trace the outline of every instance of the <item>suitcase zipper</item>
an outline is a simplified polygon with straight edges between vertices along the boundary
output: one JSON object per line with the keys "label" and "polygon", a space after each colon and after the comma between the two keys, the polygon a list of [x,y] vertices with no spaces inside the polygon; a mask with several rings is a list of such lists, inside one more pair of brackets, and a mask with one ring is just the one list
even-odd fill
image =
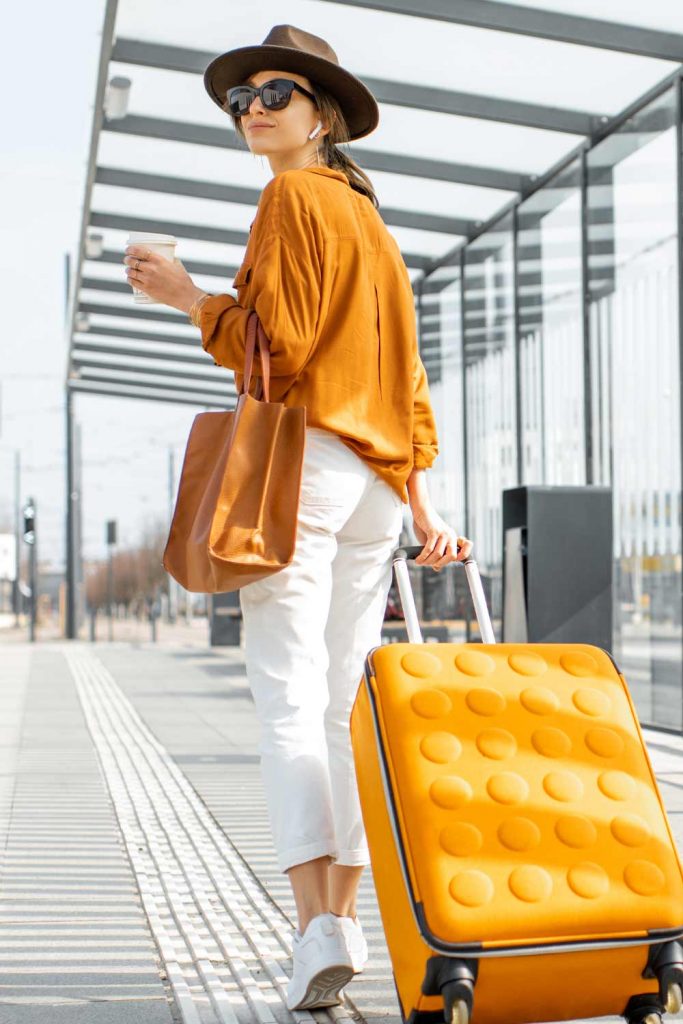
{"label": "suitcase zipper", "polygon": [[659,942],[683,937],[683,927],[671,929],[651,930],[642,935],[611,939],[579,940],[556,943],[539,943],[522,946],[517,945],[499,946],[489,950],[478,943],[451,943],[441,939],[432,933],[427,923],[422,903],[415,899],[415,893],[410,877],[405,847],[401,833],[394,795],[389,783],[388,761],[381,734],[377,704],[371,681],[375,677],[372,655],[378,648],[374,647],[366,658],[363,682],[368,693],[382,782],[388,814],[398,858],[417,930],[428,947],[438,953],[466,958],[534,955],[619,948],[636,945],[651,945]]}

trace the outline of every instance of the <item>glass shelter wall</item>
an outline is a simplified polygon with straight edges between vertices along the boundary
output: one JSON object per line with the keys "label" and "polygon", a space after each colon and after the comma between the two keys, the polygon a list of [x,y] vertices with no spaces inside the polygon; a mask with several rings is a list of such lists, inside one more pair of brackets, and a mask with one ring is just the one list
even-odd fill
{"label": "glass shelter wall", "polygon": [[430,490],[439,511],[460,533],[464,521],[474,545],[499,640],[501,623],[502,491],[518,484],[610,484],[614,498],[614,613],[612,653],[628,679],[642,722],[680,730],[683,726],[683,667],[681,543],[681,357],[680,176],[682,171],[679,80],[594,146],[585,148],[542,186],[444,262],[422,282],[419,301],[423,358],[428,369],[443,454],[430,472]]}
{"label": "glass shelter wall", "polygon": [[581,254],[581,169],[579,160],[574,160],[569,167],[520,205],[518,213],[518,282],[522,484],[585,484],[584,349]]}
{"label": "glass shelter wall", "polygon": [[[418,292],[417,301],[421,356],[428,376],[432,404],[437,422],[439,455],[429,472],[429,490],[432,501],[444,519],[460,533],[465,533],[465,489],[462,457],[464,442],[462,353],[461,262],[459,254],[424,280]],[[420,571],[423,599],[422,618],[437,622],[448,622],[452,635],[464,640],[467,620],[471,612],[464,571],[438,573]]]}
{"label": "glass shelter wall", "polygon": [[677,216],[676,92],[672,87],[588,153],[588,290],[590,307],[592,435],[595,481],[612,485],[614,497],[614,654],[626,673],[643,719],[679,729],[682,723],[681,688],[681,600],[679,282]]}
{"label": "glass shelter wall", "polygon": [[516,450],[515,323],[513,276],[513,216],[510,212],[466,248],[464,267],[464,333],[465,407],[467,431],[468,528],[471,539],[476,538],[477,558],[490,605],[494,628],[499,637],[502,617],[502,573],[500,540],[502,533],[501,494],[504,489],[515,485],[518,478]]}

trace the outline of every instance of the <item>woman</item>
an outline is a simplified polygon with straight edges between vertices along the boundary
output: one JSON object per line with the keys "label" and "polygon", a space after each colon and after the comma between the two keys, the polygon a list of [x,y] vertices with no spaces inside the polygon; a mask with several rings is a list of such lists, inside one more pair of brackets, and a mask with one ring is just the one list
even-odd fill
{"label": "woman", "polygon": [[238,300],[227,294],[211,295],[196,287],[179,263],[171,264],[135,245],[127,249],[128,280],[157,300],[188,313],[201,330],[202,345],[217,364],[233,368],[238,389],[243,379],[246,318],[255,307],[271,343],[271,400],[306,406],[307,426],[295,557],[287,568],[241,589],[246,669],[261,727],[261,766],[278,863],[291,881],[299,923],[293,937],[293,973],[286,1000],[291,1010],[339,1003],[339,991],[367,961],[367,948],[356,913],[356,895],[363,868],[369,863],[349,735],[349,717],[369,648],[378,645],[391,577],[391,556],[400,539],[404,504],[410,504],[416,538],[425,547],[416,561],[437,570],[470,554],[471,542],[455,533],[433,510],[424,474],[439,453],[425,370],[418,353],[412,288],[398,245],[383,223],[369,178],[335,144],[368,135],[378,124],[378,106],[365,85],[343,68],[325,40],[289,25],[275,26],[260,46],[243,47],[218,56],[206,69],[204,81],[211,98],[228,113],[253,154],[267,156],[274,176],[262,192],[243,262],[235,278]]}

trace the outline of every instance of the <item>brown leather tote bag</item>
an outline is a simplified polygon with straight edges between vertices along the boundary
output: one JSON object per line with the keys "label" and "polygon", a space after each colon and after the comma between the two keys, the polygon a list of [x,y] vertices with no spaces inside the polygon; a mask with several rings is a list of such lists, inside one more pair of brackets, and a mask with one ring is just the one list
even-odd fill
{"label": "brown leather tote bag", "polygon": [[[195,417],[187,443],[176,504],[163,559],[164,567],[187,591],[209,593],[229,592],[277,572],[289,564],[294,556],[305,439],[306,409],[270,401],[270,344],[255,309],[247,321],[244,376],[235,411],[198,413]],[[258,397],[248,394],[257,336],[262,365]]]}

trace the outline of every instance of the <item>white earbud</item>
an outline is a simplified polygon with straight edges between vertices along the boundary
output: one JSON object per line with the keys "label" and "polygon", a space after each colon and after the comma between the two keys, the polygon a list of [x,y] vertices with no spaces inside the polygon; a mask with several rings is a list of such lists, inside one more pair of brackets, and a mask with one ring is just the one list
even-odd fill
{"label": "white earbud", "polygon": [[321,121],[318,120],[316,127],[310,132],[308,138],[311,139],[317,138],[323,126]]}

